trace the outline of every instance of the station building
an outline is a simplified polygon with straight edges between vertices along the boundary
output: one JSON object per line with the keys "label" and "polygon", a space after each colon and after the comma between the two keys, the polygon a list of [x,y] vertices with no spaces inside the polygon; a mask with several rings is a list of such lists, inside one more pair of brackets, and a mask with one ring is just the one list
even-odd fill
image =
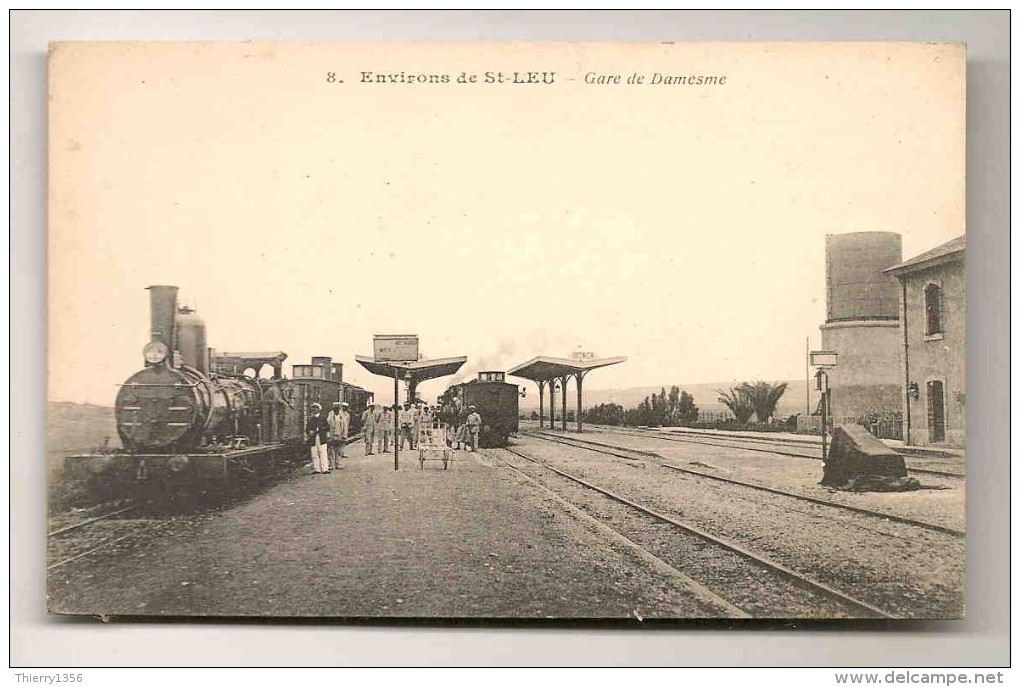
{"label": "station building", "polygon": [[902,321],[901,344],[903,353],[900,377],[901,399],[904,421],[904,439],[911,445],[940,445],[958,448],[965,448],[966,394],[965,373],[966,297],[965,270],[965,236],[961,236],[884,271],[900,284],[899,304]]}

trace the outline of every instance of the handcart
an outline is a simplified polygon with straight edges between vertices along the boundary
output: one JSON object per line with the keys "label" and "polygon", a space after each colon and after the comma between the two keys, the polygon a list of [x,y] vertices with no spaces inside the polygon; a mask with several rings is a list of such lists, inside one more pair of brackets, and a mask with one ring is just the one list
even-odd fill
{"label": "handcart", "polygon": [[417,445],[419,453],[419,461],[421,469],[424,470],[425,460],[441,460],[445,470],[453,460],[453,452],[446,442],[447,427],[444,423],[438,422],[422,423],[419,429]]}

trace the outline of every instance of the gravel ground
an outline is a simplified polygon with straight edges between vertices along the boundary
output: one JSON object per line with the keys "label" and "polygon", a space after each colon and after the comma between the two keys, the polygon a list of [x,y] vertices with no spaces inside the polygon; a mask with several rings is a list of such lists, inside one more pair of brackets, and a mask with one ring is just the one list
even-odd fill
{"label": "gravel ground", "polygon": [[[391,456],[365,456],[353,445],[346,469],[329,475],[311,475],[304,468],[283,482],[220,511],[164,520],[113,546],[53,571],[48,578],[49,609],[54,612],[96,615],[386,617],[579,618],[663,618],[719,616],[719,610],[699,598],[691,589],[618,542],[610,542],[599,528],[523,478],[494,469],[477,455],[460,452],[450,471],[432,462],[421,472],[410,453],[403,454],[401,471],[393,471]],[[98,530],[124,525],[115,522]]]}
{"label": "gravel ground", "polygon": [[[525,452],[663,512],[675,514],[709,531],[727,537],[755,551],[895,613],[911,617],[956,617],[962,615],[966,546],[964,540],[891,522],[883,522],[823,506],[814,506],[661,468],[657,459],[627,460],[523,436],[517,443]],[[796,459],[751,458],[732,449],[729,458],[720,450],[693,444],[671,449],[670,461],[693,464],[700,470],[715,469],[749,481],[757,481],[785,488],[812,484],[819,476],[802,474],[812,464]],[[931,515],[916,508],[893,508],[904,497],[945,494],[937,490],[900,494],[839,495],[892,497],[885,505],[910,518]],[[652,440],[637,437],[635,447],[667,454],[660,445],[651,445]],[[624,445],[616,435],[608,443]],[[834,496],[823,489],[821,497]],[[748,466],[755,459],[760,464]]]}
{"label": "gravel ground", "polygon": [[877,617],[872,613],[834,598],[830,595],[802,584],[761,564],[647,514],[576,483],[514,454],[507,452],[503,460],[555,491],[610,527],[643,547],[665,562],[692,578],[744,613],[743,617],[770,618],[846,618]]}
{"label": "gravel ground", "polygon": [[[966,530],[965,504],[966,480],[918,473],[914,475],[922,484],[922,490],[910,492],[842,492],[818,485],[822,475],[822,463],[803,459],[726,447],[672,441],[613,432],[593,431],[584,433],[584,439],[613,445],[658,453],[668,462],[725,477],[742,480],[853,506],[877,510],[895,515],[919,520],[962,531]],[[647,462],[654,463],[654,459],[648,457]]]}

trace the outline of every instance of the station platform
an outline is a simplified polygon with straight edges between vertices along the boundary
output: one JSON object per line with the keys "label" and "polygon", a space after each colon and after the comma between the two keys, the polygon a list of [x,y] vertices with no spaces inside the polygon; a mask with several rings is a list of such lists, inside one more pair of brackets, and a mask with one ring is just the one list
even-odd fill
{"label": "station platform", "polygon": [[716,615],[678,582],[622,546],[608,546],[597,525],[499,463],[500,450],[455,451],[453,464],[445,471],[441,462],[428,462],[420,470],[416,451],[400,452],[401,468],[395,472],[392,453],[364,455],[364,444],[350,444],[344,469],[314,475],[308,465],[296,469],[286,480],[219,510],[161,523],[159,533],[144,541],[129,542],[55,571],[49,578],[49,595],[64,613],[122,615],[378,618],[586,618],[701,617]]}

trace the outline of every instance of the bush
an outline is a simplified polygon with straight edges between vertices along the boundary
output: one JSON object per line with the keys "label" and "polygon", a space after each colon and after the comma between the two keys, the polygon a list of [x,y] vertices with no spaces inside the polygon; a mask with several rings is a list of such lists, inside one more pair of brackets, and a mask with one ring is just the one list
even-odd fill
{"label": "bush", "polygon": [[587,410],[582,411],[582,419],[586,422],[594,424],[617,425],[623,424],[625,411],[619,404],[611,403],[606,404],[599,404]]}
{"label": "bush", "polygon": [[783,431],[795,433],[797,430],[799,414],[794,414],[777,423],[777,424],[783,427]]}
{"label": "bush", "polygon": [[[734,431],[767,432],[786,432],[791,431],[786,421],[768,424],[758,423],[741,423],[732,418],[726,420],[707,422],[697,422],[687,426],[696,429],[705,429]],[[796,427],[796,420],[794,415],[793,426],[795,430]]]}

